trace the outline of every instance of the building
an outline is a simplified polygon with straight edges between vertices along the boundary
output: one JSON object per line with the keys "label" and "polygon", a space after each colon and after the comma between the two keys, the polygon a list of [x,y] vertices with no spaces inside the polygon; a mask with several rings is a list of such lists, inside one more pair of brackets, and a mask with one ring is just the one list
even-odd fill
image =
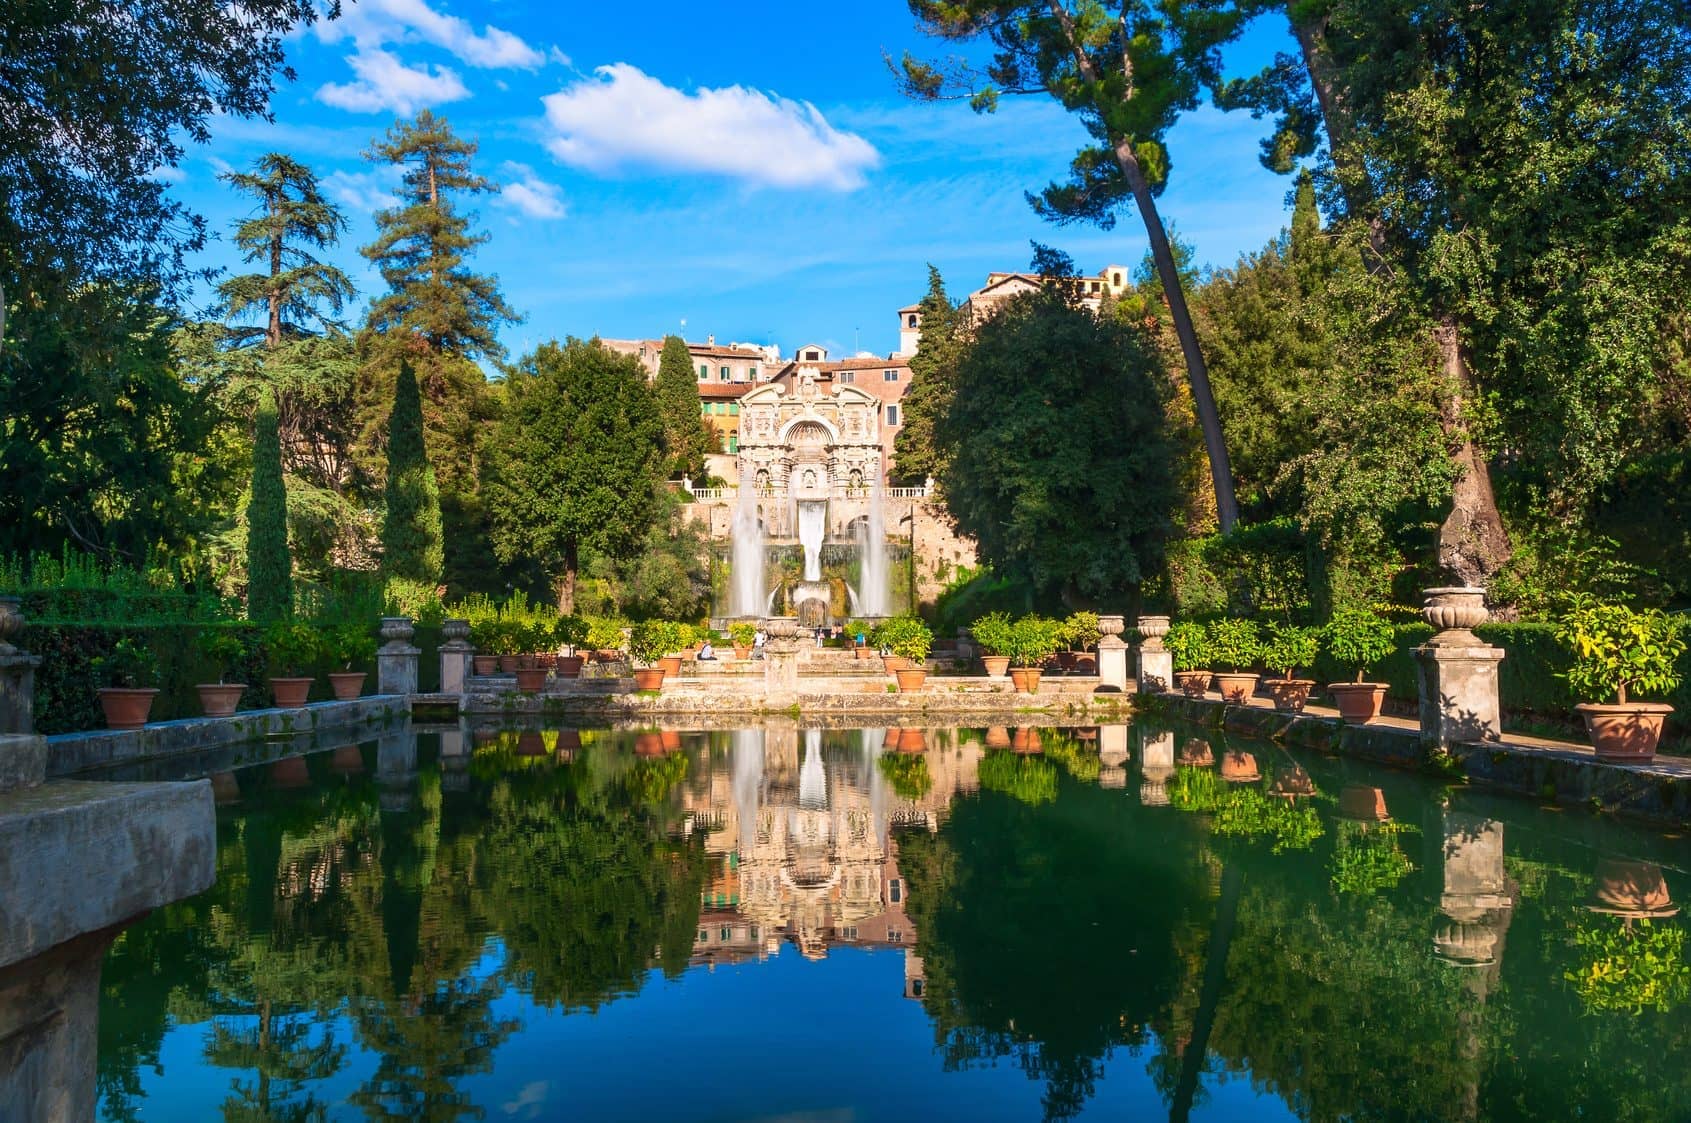
{"label": "building", "polygon": [[[787,363],[771,380],[792,392],[803,372],[810,371],[822,393],[832,393],[835,387],[849,387],[873,397],[880,403],[879,430],[883,464],[891,466],[895,439],[904,422],[903,399],[912,383],[908,360],[901,357],[880,358],[865,354],[851,359],[810,361],[802,360]],[[808,345],[798,351],[801,355],[818,349]]]}
{"label": "building", "polygon": [[[714,336],[708,336],[706,343],[687,343],[694,370],[700,384],[754,384],[768,380],[780,368],[780,348],[776,345],[737,343],[717,346]],[[634,340],[600,339],[601,345],[614,352],[634,356],[647,372],[649,380],[656,378],[664,345],[664,339],[642,339]]]}
{"label": "building", "polygon": [[[1030,272],[990,272],[984,285],[970,293],[960,306],[964,320],[977,322],[989,316],[1012,297],[1039,289],[1049,279]],[[1097,314],[1105,299],[1117,299],[1131,287],[1131,271],[1125,266],[1111,264],[1094,275],[1075,278],[1081,305]],[[916,353],[920,344],[921,309],[919,304],[912,304],[898,310],[900,344],[894,358],[907,359]]]}

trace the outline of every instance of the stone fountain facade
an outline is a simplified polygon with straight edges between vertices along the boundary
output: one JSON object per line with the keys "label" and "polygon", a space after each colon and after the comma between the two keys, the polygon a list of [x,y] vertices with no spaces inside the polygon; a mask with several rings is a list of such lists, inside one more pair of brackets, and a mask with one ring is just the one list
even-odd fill
{"label": "stone fountain facade", "polygon": [[800,501],[821,501],[827,504],[826,538],[848,538],[853,522],[867,516],[871,490],[880,485],[884,466],[880,429],[880,400],[851,385],[836,385],[827,393],[817,385],[815,369],[803,367],[791,393],[778,383],[764,384],[741,399],[739,458],[741,489],[753,489],[767,539],[790,540],[798,538],[797,506]]}

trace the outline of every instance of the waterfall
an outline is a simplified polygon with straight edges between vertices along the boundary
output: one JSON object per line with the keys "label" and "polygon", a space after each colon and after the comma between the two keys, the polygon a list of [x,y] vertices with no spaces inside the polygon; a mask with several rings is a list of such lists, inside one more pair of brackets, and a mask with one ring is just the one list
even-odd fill
{"label": "waterfall", "polygon": [[857,534],[860,563],[859,611],[865,616],[876,617],[889,615],[890,594],[885,545],[885,532],[881,488],[877,485],[871,489],[867,517],[864,522],[859,524]]}
{"label": "waterfall", "polygon": [[798,505],[798,532],[804,555],[803,581],[812,582],[821,580],[822,574],[820,558],[820,551],[826,528],[826,502],[817,500],[799,500]]}
{"label": "waterfall", "polygon": [[739,617],[759,617],[767,612],[764,585],[764,544],[763,531],[759,521],[757,502],[751,488],[742,486],[731,527],[730,614]]}

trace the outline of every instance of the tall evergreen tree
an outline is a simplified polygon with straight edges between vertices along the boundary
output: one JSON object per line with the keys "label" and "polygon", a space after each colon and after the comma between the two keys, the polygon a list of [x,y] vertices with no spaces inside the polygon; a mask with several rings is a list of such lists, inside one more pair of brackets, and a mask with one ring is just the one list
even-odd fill
{"label": "tall evergreen tree", "polygon": [[504,562],[532,564],[555,584],[560,611],[573,611],[577,575],[586,551],[615,562],[638,552],[660,508],[657,491],[664,476],[663,426],[655,395],[636,359],[610,353],[598,344],[571,339],[565,344],[547,343],[519,362],[507,377],[507,401],[494,446],[486,489],[495,551]]}
{"label": "tall evergreen tree", "polygon": [[439,496],[434,473],[426,455],[419,388],[408,361],[401,361],[395,385],[395,394],[388,424],[386,507],[382,533],[383,567],[385,574],[434,586],[443,573],[443,532]]}
{"label": "tall evergreen tree", "polygon": [[941,478],[947,459],[944,449],[935,443],[935,425],[949,411],[955,391],[957,365],[966,344],[959,311],[947,295],[940,271],[930,263],[928,291],[919,304],[920,336],[916,353],[910,357],[911,383],[903,401],[904,424],[895,438],[893,474],[915,487],[930,477]]}
{"label": "tall evergreen tree", "polygon": [[255,418],[251,496],[247,513],[247,606],[250,619],[269,620],[290,614],[293,604],[292,576],[287,527],[287,499],[283,477],[276,407],[273,394],[266,392],[261,396]]}
{"label": "tall evergreen tree", "polygon": [[669,472],[671,479],[686,475],[696,482],[704,479],[707,474],[705,455],[716,450],[716,436],[703,420],[697,379],[688,348],[681,337],[672,335],[665,338],[655,385],[658,403],[663,420],[666,450],[669,454]]}

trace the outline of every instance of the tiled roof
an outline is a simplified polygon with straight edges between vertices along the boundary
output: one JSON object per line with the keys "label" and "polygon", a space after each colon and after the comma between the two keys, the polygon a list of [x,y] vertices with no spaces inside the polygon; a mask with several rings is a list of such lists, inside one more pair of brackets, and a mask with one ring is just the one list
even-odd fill
{"label": "tiled roof", "polygon": [[719,400],[738,399],[764,383],[742,382],[700,382],[698,386],[701,399],[715,399]]}

